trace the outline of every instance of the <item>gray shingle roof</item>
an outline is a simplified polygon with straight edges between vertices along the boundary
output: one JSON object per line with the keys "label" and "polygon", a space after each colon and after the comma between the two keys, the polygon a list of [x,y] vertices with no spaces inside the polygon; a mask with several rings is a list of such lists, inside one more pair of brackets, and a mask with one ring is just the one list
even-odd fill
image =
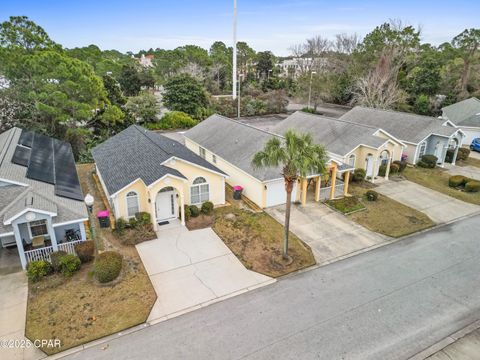
{"label": "gray shingle roof", "polygon": [[444,121],[433,117],[425,116],[402,112],[369,108],[357,106],[339,118],[342,120],[365,125],[377,127],[383,129],[395,137],[400,140],[417,144],[431,134],[435,134],[448,137],[455,133],[458,129],[448,126],[443,126]]}
{"label": "gray shingle roof", "polygon": [[474,97],[473,97],[442,108],[443,116],[452,121],[455,125],[460,126],[476,127],[480,127],[480,100]]}
{"label": "gray shingle roof", "polygon": [[280,168],[253,168],[251,162],[254,154],[262,150],[266,142],[273,137],[282,138],[276,135],[216,114],[211,116],[185,133],[185,137],[191,140],[259,180],[263,181],[277,179],[282,177]]}
{"label": "gray shingle roof", "polygon": [[8,219],[27,209],[37,210],[57,214],[57,207],[54,202],[49,200],[30,190],[23,195],[15,201],[12,204],[5,212],[4,216],[4,220]]}
{"label": "gray shingle roof", "polygon": [[310,133],[316,142],[324,145],[329,152],[342,156],[345,155],[361,144],[377,148],[385,143],[386,139],[373,135],[378,129],[378,127],[373,127],[340,120],[319,115],[310,114],[299,110],[275,126],[272,131],[279,134],[284,134],[289,128],[298,131],[296,132]]}
{"label": "gray shingle roof", "polygon": [[220,173],[225,174],[216,167],[194,153],[178,142],[159,134],[145,129],[139,126],[133,125],[92,149],[92,154],[109,194],[113,194],[139,178],[148,186],[167,174],[185,178],[179,171],[160,164],[173,157],[179,158]]}
{"label": "gray shingle roof", "polygon": [[21,134],[22,130],[18,128],[13,128],[1,134],[0,135],[0,179],[17,183],[24,184],[18,187],[10,186],[0,187],[0,219],[0,233],[10,232],[13,230],[8,226],[3,226],[5,212],[9,207],[9,205],[16,205],[20,195],[31,191],[54,203],[57,207],[57,216],[52,219],[54,223],[79,220],[84,219],[88,217],[87,211],[84,202],[62,197],[55,195],[55,186],[51,184],[32,179],[26,178],[27,167],[15,164],[11,162],[15,149]]}

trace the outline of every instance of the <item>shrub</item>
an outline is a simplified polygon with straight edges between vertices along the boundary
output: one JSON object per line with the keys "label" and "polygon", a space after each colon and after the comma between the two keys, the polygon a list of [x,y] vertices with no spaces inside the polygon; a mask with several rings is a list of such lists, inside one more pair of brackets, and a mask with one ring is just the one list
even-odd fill
{"label": "shrub", "polygon": [[379,168],[378,175],[384,177],[386,175],[387,165],[380,165]]}
{"label": "shrub", "polygon": [[42,278],[52,273],[53,271],[52,265],[47,261],[45,260],[40,260],[36,261],[33,261],[28,264],[27,271],[27,276],[32,282],[36,282],[40,280]]}
{"label": "shrub", "polygon": [[67,255],[67,252],[62,250],[57,250],[59,251],[52,252],[50,255],[51,264],[53,269],[53,271],[58,272],[60,271],[60,265],[59,261],[61,256]]}
{"label": "shrub", "polygon": [[210,215],[213,211],[214,205],[212,202],[208,201],[207,201],[203,203],[201,207],[201,212],[206,215]]}
{"label": "shrub", "polygon": [[149,213],[147,212],[139,212],[135,214],[135,216],[139,224],[142,225],[150,224],[151,222],[151,217]]}
{"label": "shrub", "polygon": [[94,273],[97,280],[101,283],[106,283],[112,281],[117,278],[120,273],[122,266],[122,257],[119,253],[112,251],[107,251],[98,255],[95,261],[94,268]]}
{"label": "shrub", "polygon": [[455,187],[453,188],[459,187],[465,185],[467,178],[461,175],[455,175],[450,177],[448,183],[450,187]]}
{"label": "shrub", "polygon": [[458,152],[456,160],[467,160],[470,154],[470,149],[461,147],[461,148],[458,149]]}
{"label": "shrub", "polygon": [[366,176],[366,172],[365,169],[360,168],[356,168],[354,171],[353,176],[353,181],[356,182],[362,182],[364,181]]}
{"label": "shrub", "polygon": [[468,192],[476,192],[480,191],[480,181],[473,180],[469,180],[465,185],[465,191]]}
{"label": "shrub", "polygon": [[184,211],[185,221],[187,221],[191,218],[191,214],[190,207],[189,205],[184,205]]}
{"label": "shrub", "polygon": [[72,254],[67,254],[60,257],[59,258],[59,269],[62,274],[67,277],[69,277],[73,275],[73,273],[79,270],[81,266],[81,261],[79,257]]}
{"label": "shrub", "polygon": [[417,164],[417,166],[425,168],[435,168],[437,163],[438,159],[436,156],[427,154],[429,155],[424,155],[422,156],[420,161]]}
{"label": "shrub", "polygon": [[136,229],[138,225],[138,221],[136,217],[133,217],[129,219],[128,223],[128,227],[132,229]]}
{"label": "shrub", "polygon": [[395,174],[399,173],[400,169],[400,165],[398,164],[392,163],[390,166],[390,174]]}
{"label": "shrub", "polygon": [[192,127],[196,125],[197,121],[187,114],[183,112],[179,111],[173,111],[167,113],[163,116],[159,122],[161,129],[187,129]]}
{"label": "shrub", "polygon": [[453,162],[454,154],[455,151],[451,149],[448,149],[446,153],[445,162],[450,163],[452,163]]}
{"label": "shrub", "polygon": [[199,216],[200,212],[199,208],[195,205],[190,205],[190,213],[191,217],[195,217]]}
{"label": "shrub", "polygon": [[302,112],[311,113],[311,114],[315,114],[317,112],[312,108],[305,107],[301,109]]}
{"label": "shrub", "polygon": [[399,172],[402,173],[404,171],[407,166],[407,162],[406,160],[398,161],[399,160],[393,162],[393,164],[395,164],[399,166]]}
{"label": "shrub", "polygon": [[126,222],[124,218],[120,218],[116,220],[116,226],[115,228],[119,233],[123,233],[126,227]]}
{"label": "shrub", "polygon": [[365,194],[366,197],[368,201],[376,201],[378,198],[378,194],[377,192],[372,190],[368,190]]}
{"label": "shrub", "polygon": [[[94,249],[95,251],[94,242],[92,241],[86,241],[76,244],[74,247],[76,253],[82,263],[90,262],[94,257]],[[52,263],[53,265],[53,260]]]}

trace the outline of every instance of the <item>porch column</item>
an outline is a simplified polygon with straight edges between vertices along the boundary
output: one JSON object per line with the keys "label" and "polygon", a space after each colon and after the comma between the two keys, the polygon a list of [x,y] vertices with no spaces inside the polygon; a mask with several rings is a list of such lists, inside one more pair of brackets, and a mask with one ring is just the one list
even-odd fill
{"label": "porch column", "polygon": [[335,196],[336,177],[337,173],[337,167],[334,163],[332,173],[331,186],[330,195],[330,199],[333,199]]}
{"label": "porch column", "polygon": [[377,158],[374,158],[373,163],[373,169],[371,178],[371,182],[374,183],[375,181],[375,177],[376,175],[374,174],[378,174],[378,169],[376,165],[377,165]]}
{"label": "porch column", "polygon": [[457,156],[458,154],[458,152],[460,145],[457,145],[455,150],[454,153],[452,161],[452,165],[455,165]]}
{"label": "porch column", "polygon": [[86,236],[85,223],[79,223],[80,234],[81,236],[81,240],[85,241],[86,240]]}
{"label": "porch column", "polygon": [[155,232],[156,231],[158,230],[158,226],[156,217],[155,206],[155,199],[150,196],[150,212],[151,220],[153,224],[153,228]]}
{"label": "porch column", "polygon": [[302,178],[301,181],[302,196],[301,203],[303,206],[306,205],[307,193],[307,186],[308,182],[306,178]]}
{"label": "porch column", "polygon": [[180,194],[180,204],[181,208],[180,209],[181,225],[184,226],[185,226],[185,215],[184,202],[184,198],[183,194]]}
{"label": "porch column", "polygon": [[302,187],[301,186],[301,179],[298,179],[296,183],[296,190],[294,202],[299,202],[300,200],[300,195]]}
{"label": "porch column", "polygon": [[318,176],[316,180],[315,195],[315,200],[317,203],[320,199],[320,195],[321,181],[321,176]]}
{"label": "porch column", "polygon": [[344,180],[344,196],[348,196],[349,181],[350,175],[350,171],[346,172]]}
{"label": "porch column", "polygon": [[14,223],[12,223],[14,234],[20,259],[23,270],[26,270],[27,264],[27,262],[23,245],[22,238],[20,232],[18,228],[18,224]]}
{"label": "porch column", "polygon": [[48,233],[49,233],[52,246],[52,247],[54,251],[58,251],[58,246],[56,237],[54,229],[52,225],[52,221],[51,218],[49,218],[47,219],[47,223]]}
{"label": "porch column", "polygon": [[383,177],[387,180],[388,180],[390,171],[391,162],[391,158],[389,156],[387,166],[385,174],[385,177]]}

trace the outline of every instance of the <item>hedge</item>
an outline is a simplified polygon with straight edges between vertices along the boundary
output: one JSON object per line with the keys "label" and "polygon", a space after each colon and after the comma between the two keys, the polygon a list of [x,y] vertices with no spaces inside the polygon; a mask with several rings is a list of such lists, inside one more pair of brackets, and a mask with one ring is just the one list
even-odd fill
{"label": "hedge", "polygon": [[40,280],[42,278],[52,273],[53,272],[53,268],[51,264],[47,261],[45,260],[39,260],[37,261],[33,261],[28,264],[27,269],[27,276],[32,282],[36,282]]}
{"label": "hedge", "polygon": [[378,175],[384,177],[386,175],[387,165],[380,165],[379,168]]}
{"label": "hedge", "polygon": [[190,205],[190,216],[192,217],[196,217],[200,215],[200,209],[195,205]]}
{"label": "hedge", "polygon": [[353,181],[356,182],[362,182],[364,181],[366,176],[366,172],[365,169],[360,168],[356,168],[354,171],[353,176]]}
{"label": "hedge", "polygon": [[394,161],[393,164],[395,164],[399,166],[399,172],[402,173],[405,169],[407,166],[407,161],[404,160],[400,161],[396,160],[398,161]]}
{"label": "hedge", "polygon": [[459,175],[455,175],[450,177],[448,182],[449,186],[454,188],[462,186],[466,184],[467,179],[465,176]]}
{"label": "hedge", "polygon": [[213,202],[207,201],[203,203],[201,207],[201,212],[206,215],[210,215],[213,212],[214,206]]}
{"label": "hedge", "polygon": [[425,168],[435,168],[437,163],[438,159],[436,156],[432,155],[423,155],[420,160],[417,164],[417,166]]}
{"label": "hedge", "polygon": [[400,165],[393,163],[390,166],[390,174],[395,174],[399,173],[400,169]]}
{"label": "hedge", "polygon": [[100,283],[106,283],[112,281],[118,277],[122,268],[122,263],[123,259],[121,255],[117,252],[111,251],[107,251],[98,255],[95,261],[94,267],[94,271],[95,277]]}
{"label": "hedge", "polygon": [[368,190],[365,194],[366,197],[368,201],[375,201],[377,200],[379,195],[378,194],[377,192],[372,190]]}
{"label": "hedge", "polygon": [[50,258],[52,267],[55,272],[59,272],[60,270],[60,258],[63,256],[68,254],[67,252],[62,250],[58,250],[58,251],[53,252],[50,254]]}
{"label": "hedge", "polygon": [[67,254],[60,257],[59,258],[59,269],[62,274],[66,277],[71,277],[75,272],[79,270],[81,266],[81,262],[79,257],[72,254]]}
{"label": "hedge", "polygon": [[94,257],[94,250],[95,252],[94,242],[90,240],[91,241],[86,241],[78,243],[74,246],[75,251],[82,263],[90,262]]}
{"label": "hedge", "polygon": [[480,181],[473,180],[469,180],[465,185],[465,191],[468,192],[476,192],[480,191]]}
{"label": "hedge", "polygon": [[457,160],[467,160],[470,154],[470,149],[461,147],[461,148],[458,149]]}

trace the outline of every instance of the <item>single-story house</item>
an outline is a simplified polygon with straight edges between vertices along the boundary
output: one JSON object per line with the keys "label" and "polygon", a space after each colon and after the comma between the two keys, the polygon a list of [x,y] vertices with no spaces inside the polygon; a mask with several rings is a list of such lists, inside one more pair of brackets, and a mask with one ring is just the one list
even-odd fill
{"label": "single-story house", "polygon": [[85,222],[89,219],[78,177],[70,144],[36,133],[17,128],[13,128],[0,134],[0,239],[2,247],[17,247],[21,264],[24,270],[30,261],[44,259],[49,260],[49,254],[60,249],[74,254],[74,244],[86,240]]}
{"label": "single-story house", "polygon": [[442,108],[442,118],[450,121],[458,127],[466,134],[462,144],[470,145],[475,138],[480,138],[480,100],[474,97],[473,97]]}
{"label": "single-story house", "polygon": [[146,212],[150,214],[155,230],[158,230],[159,224],[165,224],[180,217],[181,223],[185,225],[184,205],[197,205],[201,206],[203,202],[209,201],[216,205],[221,205],[225,203],[225,180],[228,174],[188,149],[183,145],[162,135],[145,129],[136,125],[132,125],[94,148],[92,153],[96,166],[96,171],[116,219],[123,218],[127,220],[135,216],[139,212]]}
{"label": "single-story house", "polygon": [[287,130],[292,129],[300,133],[310,133],[316,143],[324,145],[332,158],[356,168],[362,168],[366,170],[367,177],[370,181],[374,182],[379,173],[379,170],[382,165],[386,166],[385,172],[385,178],[389,178],[390,166],[393,161],[400,160],[404,149],[406,145],[388,132],[380,128],[367,125],[354,123],[343,120],[297,111],[274,127],[271,131],[278,134],[284,134]]}
{"label": "single-story house", "polygon": [[412,164],[416,164],[421,157],[426,154],[431,154],[437,156],[439,167],[444,165],[448,148],[455,151],[454,160],[465,135],[461,129],[456,128],[453,123],[433,117],[418,115],[409,113],[356,106],[345,114],[340,117],[341,120],[380,128],[386,131],[400,141],[407,145],[403,153],[407,156],[406,161]]}
{"label": "single-story house", "polygon": [[[230,175],[226,182],[232,186],[239,185],[243,187],[243,194],[261,208],[273,206],[285,203],[286,195],[284,181],[281,168],[254,168],[251,163],[254,155],[263,149],[267,141],[275,137],[283,140],[282,136],[247,125],[229,118],[218,115],[213,115],[185,133],[185,145],[208,161]],[[310,174],[305,178],[300,179],[294,188],[292,200],[305,204],[309,195],[316,201],[343,196],[348,192],[348,176],[353,167],[333,157],[329,157],[327,174]],[[342,182],[336,176],[346,173],[346,181]]]}

